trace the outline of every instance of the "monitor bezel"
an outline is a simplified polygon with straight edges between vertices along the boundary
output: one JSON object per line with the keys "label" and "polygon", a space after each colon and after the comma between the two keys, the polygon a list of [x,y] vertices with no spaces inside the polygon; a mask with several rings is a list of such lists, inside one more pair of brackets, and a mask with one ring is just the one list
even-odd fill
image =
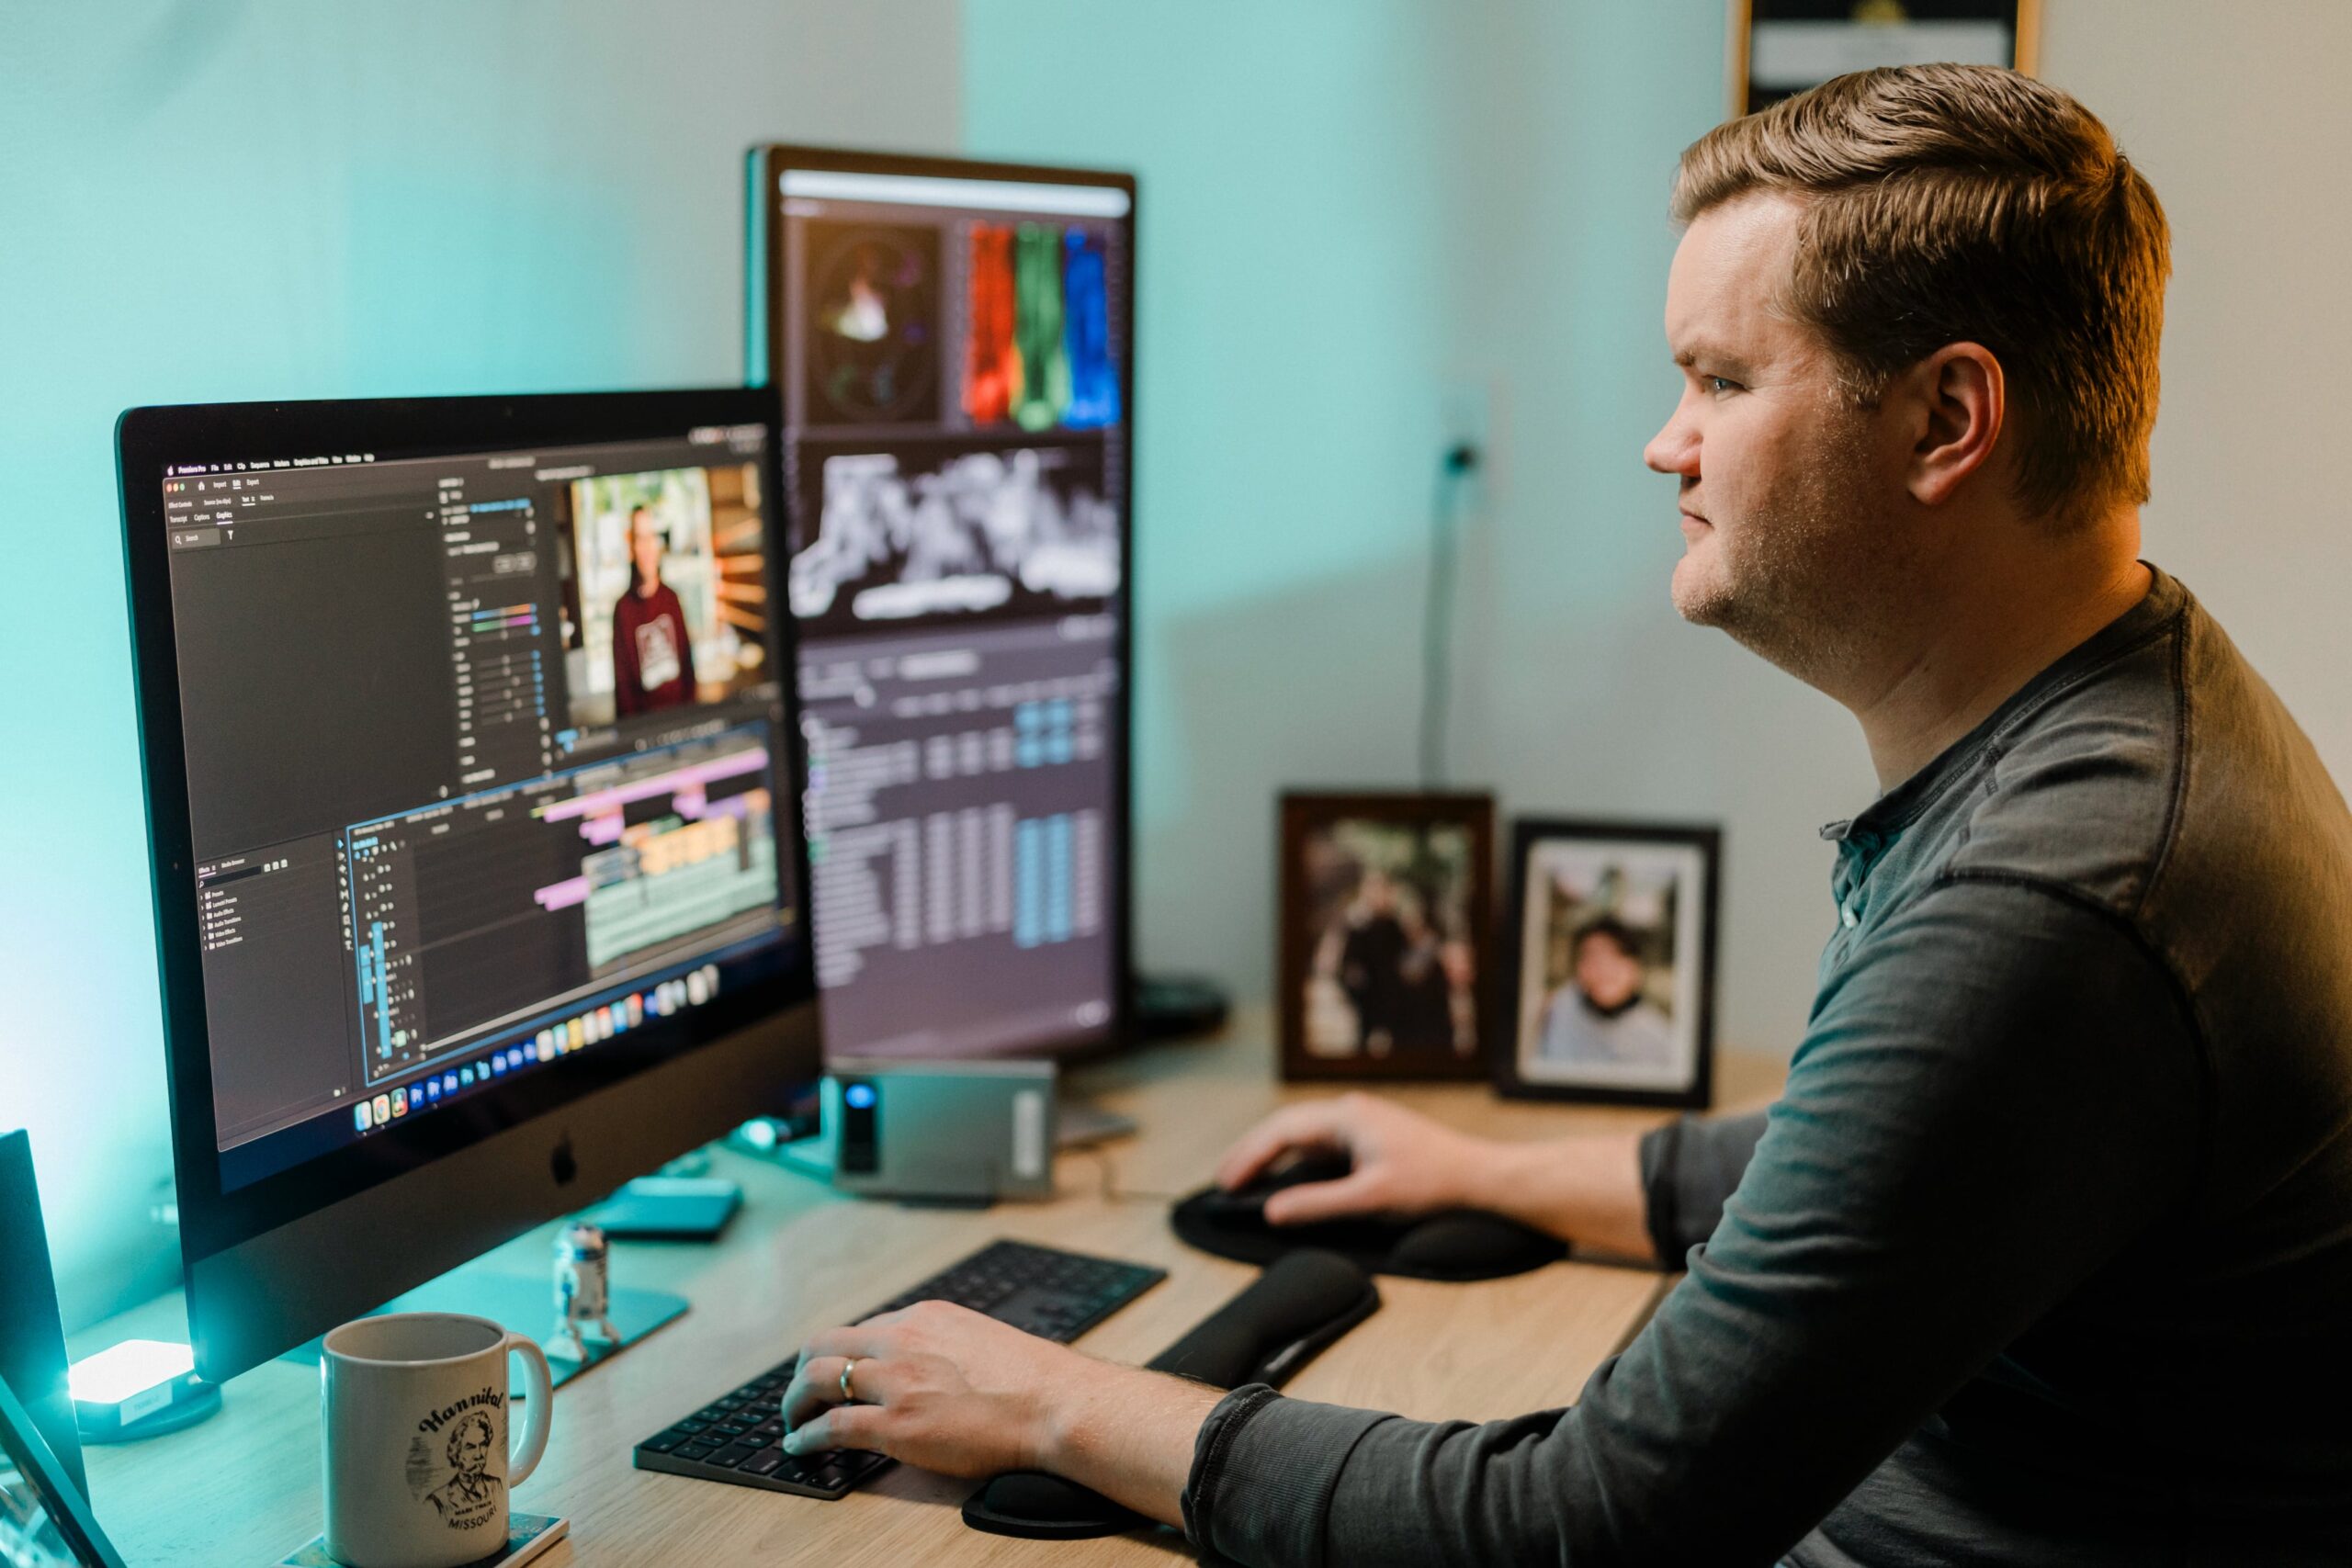
{"label": "monitor bezel", "polygon": [[[780,175],[787,169],[1092,186],[1122,190],[1126,197],[1127,257],[1120,301],[1130,335],[1119,369],[1122,401],[1124,492],[1115,653],[1121,674],[1114,746],[1110,862],[1117,868],[1118,885],[1112,905],[1112,1015],[1102,1030],[1044,1039],[984,1054],[988,1058],[1043,1055],[1073,1060],[1107,1055],[1139,1043],[1135,1015],[1133,778],[1136,671],[1134,652],[1137,417],[1135,371],[1142,333],[1136,305],[1141,251],[1137,176],[1127,171],[777,142],[757,144],[747,152],[746,276],[757,284],[745,289],[746,381],[770,389],[777,403],[779,469],[783,461],[785,394],[781,382],[781,316],[786,255],[779,230]],[[784,496],[786,550],[799,525],[797,493]]]}
{"label": "monitor bezel", "polygon": [[[163,487],[166,466],[245,462],[317,454],[371,452],[385,459],[679,437],[696,428],[762,424],[767,433],[762,481],[774,497],[781,484],[781,428],[775,400],[756,389],[699,390],[245,403],[130,409],[118,423],[118,464],[162,1010],[182,1254],[192,1280],[201,1263],[316,1213],[564,1111],[618,1084],[631,1084],[814,998],[806,851],[800,823],[801,743],[795,682],[784,685],[775,831],[789,838],[799,918],[781,935],[779,971],[647,1028],[497,1083],[459,1108],[447,1107],[235,1189],[223,1190],[204,991],[189,792]],[[791,667],[797,637],[788,616],[775,630],[776,657]],[[507,1234],[518,1234],[545,1214],[514,1220]],[[772,548],[768,564],[772,596],[777,570]]]}

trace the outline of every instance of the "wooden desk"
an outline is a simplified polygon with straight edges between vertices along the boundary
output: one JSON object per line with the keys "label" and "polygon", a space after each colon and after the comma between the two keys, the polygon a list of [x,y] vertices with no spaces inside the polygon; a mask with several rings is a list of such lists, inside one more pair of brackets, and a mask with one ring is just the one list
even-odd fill
{"label": "wooden desk", "polygon": [[[560,1392],[548,1455],[516,1495],[518,1507],[570,1517],[571,1538],[542,1562],[602,1565],[959,1562],[1061,1567],[1181,1561],[1187,1549],[1172,1530],[1080,1544],[1018,1541],[966,1529],[956,1511],[973,1485],[899,1467],[842,1501],[828,1503],[635,1471],[632,1444],[787,1354],[801,1333],[851,1318],[999,1235],[1160,1264],[1171,1276],[1083,1337],[1081,1348],[1116,1361],[1146,1361],[1243,1286],[1255,1271],[1184,1248],[1165,1224],[1166,1199],[1198,1187],[1233,1136],[1280,1101],[1329,1090],[1286,1089],[1273,1079],[1267,1016],[1250,1011],[1216,1042],[1159,1048],[1075,1074],[1076,1088],[1143,1123],[1141,1136],[1059,1159],[1056,1200],[967,1213],[846,1200],[807,1177],[721,1151],[714,1169],[743,1183],[747,1205],[718,1247],[616,1244],[615,1281],[674,1290],[694,1301],[688,1314]],[[1302,1398],[1402,1411],[1417,1417],[1488,1418],[1570,1403],[1589,1373],[1638,1327],[1666,1280],[1656,1272],[1566,1262],[1514,1279],[1464,1286],[1382,1279],[1383,1309],[1306,1368],[1285,1390]],[[277,1361],[231,1382],[222,1415],[178,1435],[87,1451],[96,1509],[130,1563],[252,1568],[273,1562],[320,1530],[318,1376],[311,1368]],[[1481,1085],[1402,1087],[1385,1092],[1449,1123],[1510,1139],[1657,1121],[1659,1114],[1497,1101]],[[132,1334],[185,1338],[183,1306],[173,1295],[77,1336],[77,1356]],[[1733,1057],[1724,1062],[1725,1104],[1758,1100],[1777,1090],[1779,1064]],[[548,1269],[551,1225],[493,1253],[490,1266],[537,1278]]]}

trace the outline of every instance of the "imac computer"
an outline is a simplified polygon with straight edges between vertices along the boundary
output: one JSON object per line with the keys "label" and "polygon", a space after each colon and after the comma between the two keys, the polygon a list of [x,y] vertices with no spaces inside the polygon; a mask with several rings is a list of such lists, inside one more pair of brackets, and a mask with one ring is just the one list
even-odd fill
{"label": "imac computer", "polygon": [[119,457],[187,1304],[198,1372],[216,1382],[295,1347],[729,1129],[817,1070],[818,1041],[799,808],[791,637],[770,577],[780,448],[770,396],[726,391],[147,408],[122,416]]}
{"label": "imac computer", "polygon": [[1124,1043],[1129,1028],[1130,527],[1135,181],[1120,174],[763,145],[749,154],[748,379],[774,387],[783,415],[786,603],[797,624],[815,948],[828,1058],[837,1063],[1084,1055]]}

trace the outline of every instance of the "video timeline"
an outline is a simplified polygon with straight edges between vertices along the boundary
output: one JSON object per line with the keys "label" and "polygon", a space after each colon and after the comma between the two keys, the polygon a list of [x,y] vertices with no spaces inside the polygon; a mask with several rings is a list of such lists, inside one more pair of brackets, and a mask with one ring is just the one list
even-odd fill
{"label": "video timeline", "polygon": [[351,829],[345,839],[359,1029],[366,1081],[371,1088],[563,1010],[566,1003],[674,965],[721,942],[762,937],[774,921],[779,874],[764,727],[753,725],[465,797]]}

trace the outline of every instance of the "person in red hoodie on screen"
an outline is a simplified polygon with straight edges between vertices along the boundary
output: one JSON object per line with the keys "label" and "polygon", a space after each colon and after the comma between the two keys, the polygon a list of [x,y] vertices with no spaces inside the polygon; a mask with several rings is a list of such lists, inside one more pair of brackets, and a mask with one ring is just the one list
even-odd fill
{"label": "person in red hoodie on screen", "polygon": [[630,523],[631,582],[614,609],[613,653],[616,714],[621,717],[691,703],[696,694],[693,651],[682,603],[674,591],[661,581],[661,568],[668,541],[651,509],[640,506],[633,511]]}

